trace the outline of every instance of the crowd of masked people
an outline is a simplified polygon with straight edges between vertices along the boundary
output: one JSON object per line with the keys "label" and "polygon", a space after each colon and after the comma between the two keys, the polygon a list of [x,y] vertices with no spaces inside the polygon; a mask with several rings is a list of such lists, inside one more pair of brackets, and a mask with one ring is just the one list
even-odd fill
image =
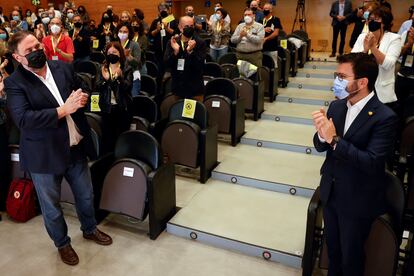
{"label": "crowd of masked people", "polygon": [[[139,8],[115,14],[111,5],[107,6],[99,19],[91,18],[85,6],[75,6],[67,2],[60,11],[50,3],[47,7],[37,7],[35,11],[28,10],[24,11],[17,6],[6,13],[0,6],[0,91],[1,95],[0,112],[0,146],[4,148],[7,138],[5,132],[6,124],[5,97],[2,80],[12,73],[16,65],[11,53],[7,49],[7,41],[18,31],[31,31],[42,44],[48,60],[58,60],[74,64],[90,60],[91,54],[98,52],[103,54],[104,60],[100,65],[99,74],[96,84],[96,91],[100,93],[99,103],[103,116],[111,113],[110,119],[118,118],[110,124],[121,131],[129,126],[128,122],[131,117],[129,109],[133,97],[140,94],[141,76],[147,74],[146,60],[147,52],[151,51],[161,76],[168,74],[172,77],[171,89],[177,98],[191,98],[202,100],[204,87],[203,80],[203,67],[207,54],[215,61],[232,49],[240,60],[244,60],[256,66],[261,66],[263,53],[274,54],[279,46],[279,34],[283,29],[280,19],[274,15],[274,6],[267,1],[247,1],[243,13],[231,16],[221,2],[216,2],[212,8],[210,16],[202,20],[192,6],[186,6],[184,15],[180,18],[174,16],[170,6],[166,3],[157,4],[158,16],[151,21],[146,21],[143,11]],[[355,10],[350,9],[348,0],[341,0],[333,2],[330,14],[333,18],[334,34],[338,35],[341,24],[355,23],[351,39],[352,52],[365,52],[374,56],[379,66],[379,75],[375,86],[380,100],[391,107],[402,117],[406,118],[413,106],[412,101],[414,73],[412,65],[414,48],[413,7],[409,9],[409,16],[399,29],[398,34],[392,32],[393,24],[393,16],[391,6],[385,1],[365,1]],[[235,29],[231,29],[231,18],[239,23]],[[339,52],[343,54],[343,44]],[[118,112],[118,117],[112,115]]]}

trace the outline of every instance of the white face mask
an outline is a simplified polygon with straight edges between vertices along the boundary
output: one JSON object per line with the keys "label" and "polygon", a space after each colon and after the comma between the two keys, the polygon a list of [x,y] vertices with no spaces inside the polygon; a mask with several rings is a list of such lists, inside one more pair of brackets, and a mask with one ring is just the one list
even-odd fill
{"label": "white face mask", "polygon": [[118,33],[118,36],[120,40],[126,40],[128,38],[128,34],[124,33]]}
{"label": "white face mask", "polygon": [[52,33],[52,34],[56,34],[60,33],[61,29],[61,27],[57,25],[52,24],[50,29]]}
{"label": "white face mask", "polygon": [[253,17],[247,16],[244,17],[244,21],[247,25],[248,24],[252,23],[253,19],[251,18]]}
{"label": "white face mask", "polygon": [[48,24],[50,22],[50,18],[48,17],[44,17],[43,19],[42,17],[42,21],[44,24]]}
{"label": "white face mask", "polygon": [[221,14],[216,14],[216,16],[217,20],[221,20],[222,18]]}
{"label": "white face mask", "polygon": [[72,19],[74,15],[73,13],[67,13],[67,15],[68,19]]}

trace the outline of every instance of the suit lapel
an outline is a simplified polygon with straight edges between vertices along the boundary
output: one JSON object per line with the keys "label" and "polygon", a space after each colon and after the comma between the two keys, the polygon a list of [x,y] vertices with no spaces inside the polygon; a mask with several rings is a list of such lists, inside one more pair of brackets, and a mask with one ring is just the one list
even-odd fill
{"label": "suit lapel", "polygon": [[65,90],[65,85],[66,81],[64,76],[64,72],[61,70],[60,66],[56,66],[56,63],[50,62],[48,62],[49,68],[50,70],[57,87],[61,95],[63,102],[65,102],[68,96],[69,96]]}
{"label": "suit lapel", "polygon": [[337,134],[342,137],[343,135],[344,128],[347,110],[346,100],[342,100],[342,102],[338,105],[338,109],[335,112],[335,116],[332,118],[334,122],[334,124],[336,128]]}
{"label": "suit lapel", "polygon": [[358,115],[354,120],[346,133],[344,138],[351,138],[367,121],[371,118],[378,106],[379,102],[379,101],[376,95],[374,95],[367,103]]}

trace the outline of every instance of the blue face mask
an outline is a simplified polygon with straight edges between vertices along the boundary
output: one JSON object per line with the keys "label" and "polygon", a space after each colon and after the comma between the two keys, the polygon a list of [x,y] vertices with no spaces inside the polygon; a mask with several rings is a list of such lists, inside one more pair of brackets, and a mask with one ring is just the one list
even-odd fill
{"label": "blue face mask", "polygon": [[18,16],[14,16],[12,17],[14,21],[19,21],[20,19],[20,17]]}
{"label": "blue face mask", "polygon": [[365,11],[363,15],[363,18],[366,20],[368,20],[370,12],[369,11]]}
{"label": "blue face mask", "polygon": [[337,76],[334,81],[333,88],[334,95],[339,99],[343,99],[348,97],[349,95],[349,94],[346,90],[348,83],[349,83],[348,80],[343,79],[341,82]]}
{"label": "blue face mask", "polygon": [[4,33],[1,33],[0,36],[0,40],[1,40],[5,41],[7,37],[8,36]]}

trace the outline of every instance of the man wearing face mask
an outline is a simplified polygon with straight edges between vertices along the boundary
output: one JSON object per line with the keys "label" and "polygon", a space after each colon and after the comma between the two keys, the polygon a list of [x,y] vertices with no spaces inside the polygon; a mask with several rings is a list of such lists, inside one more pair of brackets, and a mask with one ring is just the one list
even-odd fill
{"label": "man wearing face mask", "polygon": [[338,63],[334,85],[334,91],[339,100],[332,102],[326,114],[323,109],[313,112],[313,120],[317,131],[313,139],[314,145],[318,152],[326,152],[326,159],[321,168],[320,197],[323,205],[324,232],[327,240],[329,263],[328,276],[342,275],[347,276],[364,276],[364,244],[369,234],[372,222],[379,216],[386,212],[385,195],[386,187],[385,166],[387,158],[392,154],[396,133],[397,117],[393,111],[380,102],[374,91],[375,84],[378,73],[378,67],[374,58],[366,53],[352,53],[338,57]]}
{"label": "man wearing face mask", "polygon": [[194,22],[193,18],[186,16],[180,17],[179,25],[180,35],[177,35],[171,38],[166,51],[164,59],[165,62],[171,71],[172,81],[172,91],[177,98],[193,98],[201,101],[204,93],[203,71],[206,49],[205,43],[194,33]]}
{"label": "man wearing face mask", "polygon": [[45,52],[48,60],[59,60],[64,61],[69,63],[73,61],[74,55],[74,48],[73,43],[71,38],[66,35],[62,34],[62,24],[60,18],[53,18],[50,23],[49,26],[50,35],[44,38],[43,38],[42,42],[45,48]]}
{"label": "man wearing face mask", "polygon": [[250,4],[250,9],[254,12],[255,16],[255,17],[256,22],[260,22],[259,23],[263,21],[264,16],[263,12],[259,9],[259,5],[258,1],[253,0]]}
{"label": "man wearing face mask", "polygon": [[185,14],[193,19],[195,23],[195,29],[198,33],[202,28],[202,26],[201,22],[197,21],[200,20],[196,17],[195,16],[194,7],[190,5],[190,6],[185,7]]}
{"label": "man wearing face mask", "polygon": [[[214,13],[212,14],[207,22],[207,24],[211,26],[214,22],[218,20],[216,13],[218,9],[222,9],[223,7],[222,2],[216,2],[215,6],[214,7]],[[231,23],[230,15],[228,13],[227,15],[224,19],[225,22],[229,24]]]}
{"label": "man wearing face mask", "polygon": [[375,85],[376,92],[380,101],[388,105],[395,110],[397,110],[397,99],[394,88],[395,80],[395,66],[400,54],[402,45],[401,38],[398,34],[391,32],[393,17],[391,11],[385,7],[379,7],[370,12],[368,24],[369,32],[361,34],[358,38],[351,52],[362,52],[372,54],[377,62],[379,69],[379,73]]}
{"label": "man wearing face mask", "polygon": [[250,8],[246,8],[244,12],[244,22],[238,25],[236,29],[231,38],[231,42],[237,45],[236,50],[237,50],[236,54],[238,59],[247,61],[259,67],[262,65],[262,59],[263,55],[262,52],[265,33],[263,25],[254,21],[254,13]]}
{"label": "man wearing face mask", "polygon": [[50,237],[57,248],[63,262],[69,265],[75,265],[79,262],[79,258],[71,246],[71,241],[60,204],[60,197],[61,183],[64,176],[68,180],[75,198],[75,204],[84,238],[91,240],[101,245],[108,245],[112,243],[112,238],[97,229],[95,217],[92,183],[86,157],[96,158],[96,154],[90,133],[90,129],[83,111],[88,99],[88,94],[84,92],[84,85],[76,76],[71,66],[59,61],[47,61],[42,45],[30,32],[22,31],[15,34],[10,40],[8,46],[15,60],[20,63],[15,72],[5,80],[5,90],[7,94],[8,108],[12,118],[20,131],[20,164],[23,171],[29,172],[36,190],[42,211],[45,226]]}
{"label": "man wearing face mask", "polygon": [[90,43],[91,43],[89,31],[84,27],[80,15],[75,15],[72,20],[73,22],[73,29],[69,31],[69,37],[72,38],[73,43],[74,47],[74,61],[76,62],[89,60],[90,50]]}
{"label": "man wearing face mask", "polygon": [[12,33],[15,33],[19,31],[23,30],[27,31],[29,27],[28,26],[27,22],[24,20],[22,20],[20,13],[18,10],[14,10],[11,14],[12,17],[11,24]]}

